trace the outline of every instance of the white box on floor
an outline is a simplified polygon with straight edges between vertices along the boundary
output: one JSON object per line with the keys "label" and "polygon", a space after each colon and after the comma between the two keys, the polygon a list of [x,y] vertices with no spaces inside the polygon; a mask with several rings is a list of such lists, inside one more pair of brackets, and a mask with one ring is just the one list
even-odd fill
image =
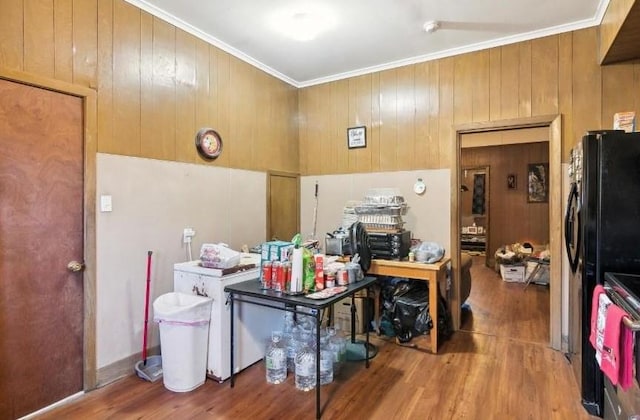
{"label": "white box on floor", "polygon": [[[351,333],[351,298],[349,297],[339,301],[333,305],[333,315],[334,325],[340,328],[340,330],[347,333]],[[364,325],[363,302],[364,303],[362,298],[355,298],[355,302],[356,312],[354,320],[355,320],[355,330],[356,334],[364,334],[363,324]]]}
{"label": "white box on floor", "polygon": [[500,264],[500,271],[503,281],[508,282],[516,282],[523,283],[526,281],[525,272],[525,265],[512,265]]}

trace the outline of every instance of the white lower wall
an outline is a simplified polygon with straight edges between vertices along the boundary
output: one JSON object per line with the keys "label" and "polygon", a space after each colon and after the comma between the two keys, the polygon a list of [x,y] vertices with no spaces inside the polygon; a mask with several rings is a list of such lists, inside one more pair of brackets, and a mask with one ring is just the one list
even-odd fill
{"label": "white lower wall", "polygon": [[[243,244],[251,246],[264,242],[266,234],[266,173],[105,154],[97,154],[97,201],[96,205],[97,245],[97,367],[102,368],[141,351],[144,320],[144,302],[147,250],[153,251],[150,306],[150,319],[154,318],[152,304],[156,297],[173,290],[173,264],[187,260],[187,247],[181,242],[184,227],[192,227],[196,232],[192,245],[192,256],[198,258],[201,245],[208,242],[225,242],[238,251]],[[112,195],[113,212],[100,212],[100,195]],[[150,346],[159,345],[157,324],[149,322]]]}
{"label": "white lower wall", "polygon": [[[147,250],[153,250],[150,307],[155,298],[173,289],[173,264],[187,260],[187,250],[181,239],[184,227],[191,227],[197,231],[192,246],[193,257],[197,258],[201,244],[207,242],[226,242],[235,250],[246,244],[250,246],[263,242],[266,235],[266,173],[105,154],[97,154],[97,367],[102,368],[141,351],[143,324]],[[304,236],[309,236],[313,231],[314,185],[318,181],[319,188],[316,236],[324,246],[325,232],[331,232],[341,225],[344,204],[350,200],[361,200],[369,188],[391,187],[399,189],[409,206],[405,228],[412,231],[413,237],[442,244],[449,253],[451,232],[450,169],[301,177],[301,229]],[[562,269],[563,298],[562,335],[567,336],[567,294],[568,276],[566,258],[563,254]],[[114,211],[101,214],[99,204],[101,195],[112,195]],[[150,346],[159,345],[157,324],[150,322]],[[413,184],[421,177],[428,187],[423,195],[413,193]],[[567,188],[568,180],[563,176],[563,191]]]}
{"label": "white lower wall", "polygon": [[[403,196],[409,207],[407,215],[403,217],[405,228],[411,231],[414,238],[436,242],[442,245],[448,254],[450,249],[451,225],[451,211],[450,198],[451,194],[449,169],[427,170],[374,173],[315,176],[301,177],[301,229],[304,237],[310,236],[313,230],[314,198],[314,186],[317,180],[319,186],[316,236],[324,247],[324,240],[326,232],[332,232],[341,225],[344,205],[349,200],[362,201],[369,188],[397,188]],[[422,178],[427,188],[424,194],[418,195],[413,192],[413,187],[418,178]]]}

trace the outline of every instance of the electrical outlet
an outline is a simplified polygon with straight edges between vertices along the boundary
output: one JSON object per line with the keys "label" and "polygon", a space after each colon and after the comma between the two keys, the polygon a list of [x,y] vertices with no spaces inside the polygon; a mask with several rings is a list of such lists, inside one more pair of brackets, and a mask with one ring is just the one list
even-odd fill
{"label": "electrical outlet", "polygon": [[194,229],[190,228],[184,228],[183,233],[183,243],[190,243],[192,238],[194,237],[196,233]]}

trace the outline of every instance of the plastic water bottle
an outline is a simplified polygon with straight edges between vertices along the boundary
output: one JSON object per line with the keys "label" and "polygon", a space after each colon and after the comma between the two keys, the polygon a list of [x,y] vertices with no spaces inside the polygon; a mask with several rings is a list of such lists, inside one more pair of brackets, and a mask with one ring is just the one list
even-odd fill
{"label": "plastic water bottle", "polygon": [[273,384],[280,384],[286,380],[287,370],[286,350],[281,343],[281,339],[282,333],[278,331],[274,331],[272,334],[272,340],[266,354],[266,382]]}
{"label": "plastic water bottle", "polygon": [[298,330],[297,326],[294,326],[290,333],[287,334],[286,343],[287,368],[288,372],[295,373],[295,359],[299,345],[300,339],[300,334]]}
{"label": "plastic water bottle", "polygon": [[304,332],[301,336],[301,347],[298,348],[295,359],[295,385],[297,389],[304,391],[309,391],[315,388],[316,380],[316,368],[315,353],[309,345],[309,335]]}
{"label": "plastic water bottle", "polygon": [[294,320],[293,313],[289,312],[285,312],[284,318],[283,333],[283,343],[286,349],[287,355],[287,368],[288,372],[294,372],[295,361],[296,345],[296,340],[295,336],[297,333],[297,328]]}
{"label": "plastic water bottle", "polygon": [[341,335],[338,327],[329,327],[327,332],[329,341],[328,345],[333,354],[334,359],[333,364],[333,372],[334,376],[338,374],[340,370],[346,359],[346,353],[347,343],[345,338]]}
{"label": "plastic water bottle", "polygon": [[328,337],[324,334],[321,338],[320,347],[320,384],[325,385],[333,382],[333,377],[334,373],[333,369],[334,359],[335,359],[334,354],[329,347]]}

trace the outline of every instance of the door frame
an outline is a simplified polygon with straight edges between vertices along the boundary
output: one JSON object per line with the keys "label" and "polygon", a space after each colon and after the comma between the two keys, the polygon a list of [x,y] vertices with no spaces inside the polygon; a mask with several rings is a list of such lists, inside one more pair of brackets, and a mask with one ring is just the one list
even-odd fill
{"label": "door frame", "polygon": [[555,114],[535,117],[463,124],[454,126],[454,137],[452,141],[452,147],[453,167],[451,171],[451,255],[452,273],[454,277],[451,301],[452,314],[455,330],[459,329],[461,313],[460,290],[460,219],[459,210],[460,190],[459,186],[461,151],[461,139],[463,134],[524,128],[548,127],[549,152],[549,231],[551,260],[550,269],[550,332],[549,343],[550,347],[556,350],[562,350],[562,269],[562,227],[553,221],[562,220],[562,175],[561,163],[562,143],[562,114]]}
{"label": "door frame", "polygon": [[83,167],[84,171],[83,186],[83,248],[85,269],[83,273],[83,386],[85,391],[95,389],[97,385],[96,327],[96,182],[97,126],[97,95],[95,90],[66,82],[8,69],[0,68],[0,79],[14,82],[81,98],[83,105],[83,116],[84,158]]}

